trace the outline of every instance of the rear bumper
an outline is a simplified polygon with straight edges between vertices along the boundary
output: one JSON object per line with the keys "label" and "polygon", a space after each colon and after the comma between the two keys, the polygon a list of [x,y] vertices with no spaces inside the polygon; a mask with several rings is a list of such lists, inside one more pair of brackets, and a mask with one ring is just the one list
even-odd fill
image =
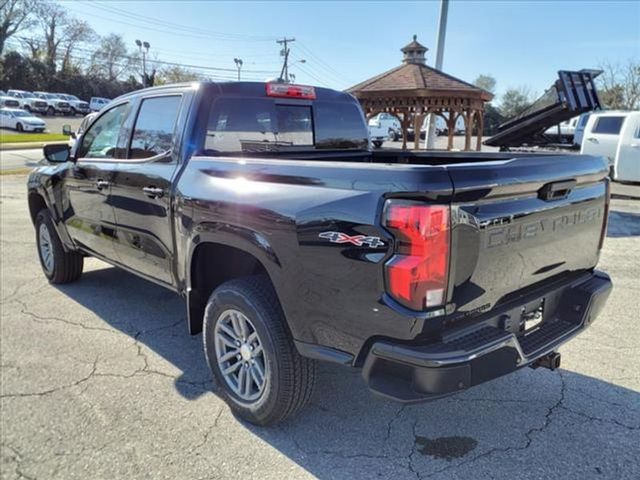
{"label": "rear bumper", "polygon": [[381,341],[373,344],[366,358],[363,369],[363,376],[370,389],[376,393],[403,402],[417,402],[443,397],[504,375],[530,364],[553,351],[585,329],[594,321],[604,306],[612,287],[611,279],[600,271],[535,300],[554,309],[548,313],[545,305],[544,320],[536,329],[526,334],[514,333],[510,315],[520,311],[522,307],[510,308],[507,313],[501,313],[478,324],[451,335],[441,342],[427,345],[410,345]]}

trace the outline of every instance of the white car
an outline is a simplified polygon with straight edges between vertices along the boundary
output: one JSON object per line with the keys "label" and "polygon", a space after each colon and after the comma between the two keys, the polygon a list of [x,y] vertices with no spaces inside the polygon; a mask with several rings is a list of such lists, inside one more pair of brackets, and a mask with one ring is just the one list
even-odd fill
{"label": "white car", "polygon": [[372,142],[376,148],[380,147],[385,140],[397,140],[401,135],[401,129],[400,122],[396,116],[384,112],[378,114],[370,119],[368,123],[370,137]]}
{"label": "white car", "polygon": [[60,98],[56,95],[50,93],[44,92],[38,92],[34,92],[34,96],[39,99],[47,102],[47,115],[53,116],[58,113],[65,115],[71,115],[71,105],[67,101]]}
{"label": "white car", "polygon": [[602,156],[609,160],[611,175],[612,180],[640,182],[640,111],[605,111],[591,114],[585,128],[581,149],[581,154],[586,154]]}
{"label": "white car", "polygon": [[20,102],[19,108],[26,110],[30,112],[46,113],[48,105],[46,101],[36,98],[34,94],[27,91],[17,90],[11,89],[13,90],[8,90],[7,95],[14,98]]}
{"label": "white car", "polygon": [[79,99],[79,98],[74,95],[57,93],[59,94],[54,94],[59,98],[68,102],[71,106],[71,113],[74,117],[77,114],[87,115],[86,114],[90,113],[90,108],[89,103]]}
{"label": "white car", "polygon": [[89,104],[91,112],[95,112],[99,111],[106,105],[110,102],[111,102],[111,99],[100,97],[92,97]]}
{"label": "white car", "polygon": [[574,141],[575,130],[577,126],[580,117],[578,116],[567,120],[557,125],[550,127],[544,132],[547,136],[557,140],[557,141],[562,142],[573,143]]}
{"label": "white car", "polygon": [[21,109],[1,108],[0,111],[0,127],[14,129],[19,132],[43,132],[46,128],[46,123],[41,119],[32,115],[31,113]]}

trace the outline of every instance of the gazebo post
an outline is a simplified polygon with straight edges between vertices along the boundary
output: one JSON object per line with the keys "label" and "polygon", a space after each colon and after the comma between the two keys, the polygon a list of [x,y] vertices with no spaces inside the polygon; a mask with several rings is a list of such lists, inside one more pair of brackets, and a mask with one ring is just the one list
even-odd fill
{"label": "gazebo post", "polygon": [[484,122],[484,116],[482,111],[476,111],[477,121],[477,139],[476,150],[480,152],[482,145],[483,130]]}
{"label": "gazebo post", "polygon": [[473,118],[473,111],[468,111],[464,113],[465,129],[465,143],[464,150],[468,152],[471,148],[471,142]]}
{"label": "gazebo post", "polygon": [[457,112],[453,111],[454,110],[449,110],[448,120],[447,121],[448,137],[448,141],[447,150],[453,150],[453,140],[455,128],[455,124],[457,119]]}
{"label": "gazebo post", "polygon": [[425,117],[425,115],[421,114],[417,115],[414,115],[414,149],[416,150],[420,149],[420,132],[423,121]]}
{"label": "gazebo post", "polygon": [[401,125],[403,133],[403,139],[402,150],[406,150],[407,148],[407,143],[408,131],[407,131],[411,121],[409,112],[408,111],[403,113],[403,120],[401,121]]}

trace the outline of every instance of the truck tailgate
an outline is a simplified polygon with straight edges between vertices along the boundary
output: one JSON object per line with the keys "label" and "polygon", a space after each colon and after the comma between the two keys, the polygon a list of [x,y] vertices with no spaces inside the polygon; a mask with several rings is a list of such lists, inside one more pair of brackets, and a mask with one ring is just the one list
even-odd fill
{"label": "truck tailgate", "polygon": [[494,162],[460,164],[447,167],[454,187],[452,210],[451,259],[449,289],[449,311],[451,320],[472,318],[549,280],[578,273],[595,267],[599,256],[601,237],[608,207],[608,192],[607,167],[604,160],[598,157],[566,155],[563,156],[529,157]]}

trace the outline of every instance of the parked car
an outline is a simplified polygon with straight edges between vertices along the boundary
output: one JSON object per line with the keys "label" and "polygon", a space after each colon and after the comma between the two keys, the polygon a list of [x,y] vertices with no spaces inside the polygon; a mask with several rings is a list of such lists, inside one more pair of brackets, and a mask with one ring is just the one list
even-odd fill
{"label": "parked car", "polygon": [[52,116],[56,114],[71,115],[71,105],[67,101],[60,98],[53,94],[45,92],[33,92],[37,99],[43,100],[47,102],[47,109],[46,114]]}
{"label": "parked car", "polygon": [[7,108],[0,108],[0,127],[13,129],[19,132],[42,132],[45,130],[46,126],[45,122],[31,113],[23,109]]}
{"label": "parked car", "polygon": [[576,116],[561,123],[548,128],[544,133],[546,137],[547,137],[558,143],[566,143],[573,144],[574,140],[575,129],[576,129],[580,116]]}
{"label": "parked car", "polygon": [[111,99],[100,97],[92,97],[90,100],[90,109],[92,112],[96,112],[101,110],[104,106],[111,102]]}
{"label": "parked car", "polygon": [[380,148],[385,140],[398,140],[401,136],[401,127],[400,122],[397,117],[391,114],[383,112],[378,114],[370,119],[368,123],[370,137],[373,144],[376,148]]}
{"label": "parked car", "polygon": [[85,101],[79,99],[77,96],[68,94],[62,94],[55,94],[59,98],[69,103],[71,107],[71,114],[75,116],[76,114],[80,114],[85,115],[90,113],[89,103]]}
{"label": "parked car", "polygon": [[[342,91],[278,83],[202,83],[197,86],[174,85],[145,89],[118,98],[98,114],[80,138],[73,157],[69,145],[47,145],[43,152],[49,164],[34,169],[28,179],[28,203],[43,273],[54,284],[79,280],[85,255],[99,258],[183,295],[191,334],[202,332],[205,354],[221,395],[239,416],[259,425],[274,424],[294,414],[311,398],[317,359],[362,369],[363,379],[373,392],[404,402],[434,399],[461,391],[526,366],[557,368],[561,360],[556,348],[587,328],[602,310],[612,286],[609,276],[595,270],[605,237],[609,196],[607,166],[602,158],[591,156],[486,152],[401,152],[370,149],[367,123],[356,99]],[[95,295],[109,295],[109,285],[103,283]]]}
{"label": "parked car", "polygon": [[[620,175],[629,175],[634,176],[631,172],[635,171],[627,159],[629,157],[631,162],[640,155],[640,151],[629,145],[637,143],[633,139],[638,117],[638,111],[605,111],[601,112],[592,112],[585,126],[580,153],[605,157],[609,163],[611,179],[625,181]],[[619,161],[618,151],[623,153],[623,160],[622,171]],[[630,150],[625,145],[620,150],[620,145],[624,143],[623,138],[627,140]]]}
{"label": "parked car", "polygon": [[47,107],[47,103],[44,101],[35,97],[33,93],[25,91],[11,89],[13,90],[8,90],[7,95],[11,96],[17,99],[20,103],[20,108],[21,108],[30,112],[46,113]]}
{"label": "parked car", "polygon": [[0,109],[1,107],[12,108],[20,108],[20,101],[17,99],[11,96],[5,94],[5,95],[0,96]]}

